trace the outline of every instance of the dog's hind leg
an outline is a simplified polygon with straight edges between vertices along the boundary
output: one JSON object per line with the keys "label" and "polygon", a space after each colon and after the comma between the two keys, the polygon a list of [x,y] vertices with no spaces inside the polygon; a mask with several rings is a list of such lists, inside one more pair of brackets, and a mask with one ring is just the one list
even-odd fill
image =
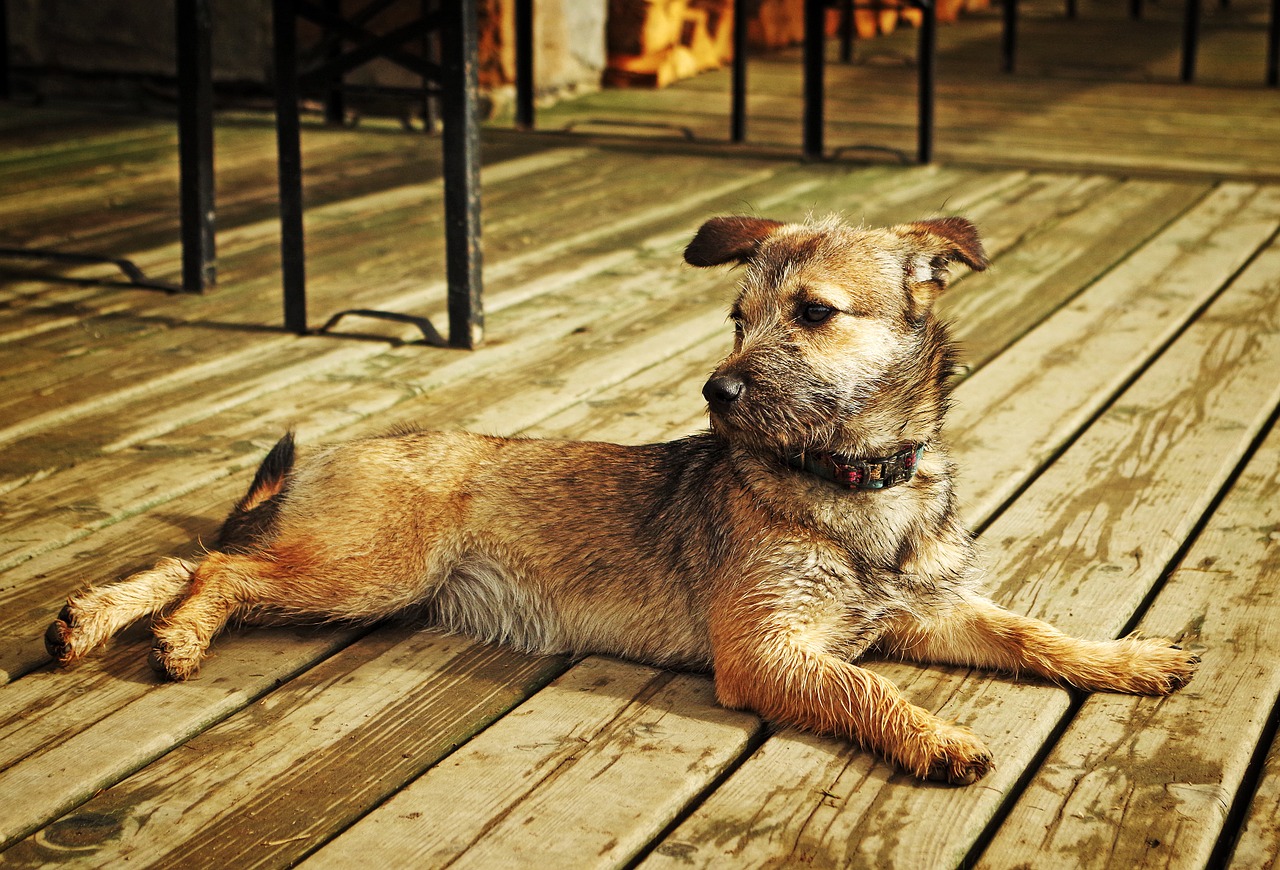
{"label": "dog's hind leg", "polygon": [[161,611],[185,595],[197,563],[177,558],[165,557],[152,568],[138,572],[118,582],[83,590],[73,594],[45,634],[46,649],[57,664],[65,666],[75,663],[133,622]]}
{"label": "dog's hind leg", "polygon": [[877,646],[882,652],[913,660],[981,667],[1015,673],[1026,672],[1091,691],[1112,691],[1161,696],[1184,686],[1193,676],[1200,659],[1168,640],[1133,636],[1112,640],[1088,640],[1071,637],[1043,621],[1012,613],[981,596],[969,595],[944,612],[924,618],[905,617],[892,624]]}
{"label": "dog's hind leg", "polygon": [[150,663],[160,675],[173,680],[186,680],[194,675],[211,642],[231,618],[264,603],[281,600],[279,579],[275,577],[278,567],[269,558],[259,555],[213,552],[195,570],[186,593],[176,608],[156,623]]}

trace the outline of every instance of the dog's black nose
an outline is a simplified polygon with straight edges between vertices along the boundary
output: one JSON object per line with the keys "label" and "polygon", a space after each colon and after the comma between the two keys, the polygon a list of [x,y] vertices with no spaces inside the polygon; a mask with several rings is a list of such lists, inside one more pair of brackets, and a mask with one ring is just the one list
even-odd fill
{"label": "dog's black nose", "polygon": [[724,410],[732,406],[746,391],[746,383],[741,377],[734,375],[716,375],[709,379],[703,389],[703,395],[713,409]]}

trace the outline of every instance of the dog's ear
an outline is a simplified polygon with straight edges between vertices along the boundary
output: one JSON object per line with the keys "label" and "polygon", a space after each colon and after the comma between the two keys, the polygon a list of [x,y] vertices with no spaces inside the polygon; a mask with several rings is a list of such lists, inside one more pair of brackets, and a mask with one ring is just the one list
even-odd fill
{"label": "dog's ear", "polygon": [[703,224],[685,249],[684,258],[691,265],[702,267],[719,265],[733,261],[741,263],[751,258],[765,239],[784,224],[778,221],[747,216],[714,217]]}
{"label": "dog's ear", "polygon": [[895,227],[897,234],[913,242],[913,250],[906,265],[906,281],[910,304],[909,314],[913,320],[922,318],[947,286],[949,276],[947,268],[950,263],[960,262],[976,271],[986,270],[989,262],[976,228],[969,220],[959,217],[948,217],[919,221]]}

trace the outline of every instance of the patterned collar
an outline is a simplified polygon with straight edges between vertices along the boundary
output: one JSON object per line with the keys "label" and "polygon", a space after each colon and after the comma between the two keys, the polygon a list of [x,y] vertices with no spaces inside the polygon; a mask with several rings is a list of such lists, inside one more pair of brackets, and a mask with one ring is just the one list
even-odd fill
{"label": "patterned collar", "polygon": [[910,481],[917,470],[919,460],[928,445],[922,444],[913,444],[887,457],[879,458],[857,459],[829,452],[807,452],[789,453],[783,458],[791,468],[808,472],[851,490],[879,490]]}

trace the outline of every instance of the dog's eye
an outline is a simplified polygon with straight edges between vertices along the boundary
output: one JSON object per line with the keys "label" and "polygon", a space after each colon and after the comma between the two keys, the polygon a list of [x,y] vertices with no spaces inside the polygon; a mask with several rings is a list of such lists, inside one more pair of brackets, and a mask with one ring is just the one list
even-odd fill
{"label": "dog's eye", "polygon": [[800,312],[800,317],[805,323],[812,324],[819,324],[830,318],[834,313],[835,309],[829,306],[813,303],[803,305]]}

